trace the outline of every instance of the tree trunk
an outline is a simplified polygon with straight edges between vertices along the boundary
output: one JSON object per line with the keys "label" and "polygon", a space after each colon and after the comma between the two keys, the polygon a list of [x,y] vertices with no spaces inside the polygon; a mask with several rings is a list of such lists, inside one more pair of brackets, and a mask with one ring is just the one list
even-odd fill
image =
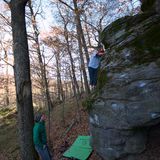
{"label": "tree trunk", "polygon": [[74,84],[73,79],[71,69],[69,66],[69,74],[71,82],[70,85],[70,97],[73,98],[71,97],[76,96],[76,90],[75,92],[73,85],[74,85],[73,82]]}
{"label": "tree trunk", "polygon": [[76,91],[73,78],[71,68],[69,66],[69,74],[71,81],[71,86],[73,94],[72,93],[71,97],[76,96]]}
{"label": "tree trunk", "polygon": [[89,61],[89,56],[87,47],[84,35],[81,22],[80,17],[79,9],[78,8],[77,4],[77,0],[73,0],[75,11],[77,21],[76,19],[77,22],[75,23],[78,25],[79,31],[83,46],[84,49],[87,62],[88,65]]}
{"label": "tree trunk", "polygon": [[50,95],[49,90],[47,78],[46,73],[45,63],[43,63],[41,49],[40,51],[39,37],[39,33],[37,25],[36,19],[32,6],[31,0],[29,0],[29,8],[31,13],[32,25],[34,32],[35,38],[34,40],[36,44],[36,48],[38,56],[38,60],[40,67],[41,78],[42,90],[43,96],[44,94],[47,101],[48,111],[48,133],[49,131],[48,137],[49,143],[50,141],[50,111],[52,107],[53,109],[53,106]]}
{"label": "tree trunk", "polygon": [[76,89],[72,75],[71,70],[69,70],[70,72],[70,78],[72,83],[73,89],[74,94],[76,99],[76,108],[75,112],[76,114],[76,118],[78,121],[79,123],[81,120],[80,107],[79,103],[80,95],[79,97],[76,93]]}
{"label": "tree trunk", "polygon": [[[33,39],[36,45],[34,46],[36,46],[36,50],[38,57],[38,61],[40,69],[40,81],[41,89],[42,97],[45,97],[46,99],[45,89],[45,85],[44,74],[43,65],[44,65],[42,60],[41,49],[40,51],[39,37],[39,33],[37,25],[36,19],[32,6],[32,2],[33,1],[29,0],[28,6],[31,14],[30,17],[31,15],[31,22],[33,29],[34,34],[34,38]],[[46,104],[46,103],[47,102],[43,103]]]}
{"label": "tree trunk", "polygon": [[80,15],[79,10],[77,4],[77,0],[73,0],[74,8],[74,9],[68,5],[68,4],[63,1],[59,0],[62,3],[71,9],[75,12],[75,19],[77,34],[78,43],[79,47],[80,58],[81,62],[81,67],[83,72],[84,82],[86,93],[87,94],[91,93],[90,92],[90,89],[88,83],[86,71],[84,58],[83,56],[83,52],[82,47],[84,47],[86,59],[88,64],[89,58],[88,52],[87,48],[83,32],[81,24]]}
{"label": "tree trunk", "polygon": [[90,89],[88,83],[86,71],[85,64],[83,56],[82,45],[82,29],[81,25],[80,18],[78,11],[77,2],[76,0],[73,0],[74,5],[75,9],[75,20],[76,24],[77,36],[79,47],[80,56],[81,64],[81,68],[83,72],[84,83],[86,92],[88,94],[90,93]]}
{"label": "tree trunk", "polygon": [[13,44],[14,60],[15,66],[14,64],[14,69],[16,88],[16,97],[18,113],[18,124],[19,128],[20,144],[21,159],[24,160],[34,160],[33,136],[32,134],[33,126],[33,116],[32,95],[31,88],[30,69],[30,65],[28,47],[26,28],[25,17],[25,8],[27,1],[28,0],[11,0],[10,4],[11,12],[11,21],[13,36]]}
{"label": "tree trunk", "polygon": [[81,93],[85,92],[84,91],[84,89],[83,76],[82,69],[80,67],[80,72],[81,84]]}
{"label": "tree trunk", "polygon": [[[45,81],[46,77],[46,75],[44,67],[45,64],[43,63],[42,56],[40,48],[39,39],[39,33],[38,29],[35,15],[32,7],[31,0],[29,0],[29,8],[31,13],[32,25],[34,32],[35,37],[34,40],[36,44],[36,49],[38,56],[38,61],[39,63],[41,76],[42,94],[45,95],[46,101],[47,99],[47,104],[51,101],[50,94],[45,92],[50,90],[46,89],[48,85]],[[48,95],[50,96],[47,96]]]}
{"label": "tree trunk", "polygon": [[60,64],[60,55],[58,50],[56,53],[55,51],[56,64],[57,78],[57,84],[58,94],[58,98],[62,103],[62,122],[65,123],[64,114],[64,107],[65,99],[63,90],[63,86],[61,78],[60,67],[61,69]]}
{"label": "tree trunk", "polygon": [[68,82],[66,80],[64,84],[65,86],[65,90],[64,95],[66,100],[69,96],[69,91]]}
{"label": "tree trunk", "polygon": [[59,52],[58,50],[55,54],[56,61],[56,65],[57,79],[57,87],[58,91],[57,89],[58,93],[58,100],[61,100],[59,101],[63,100],[63,90],[61,77],[60,70],[60,57]]}
{"label": "tree trunk", "polygon": [[67,49],[70,59],[72,73],[73,79],[73,85],[75,86],[77,93],[75,94],[78,94],[79,99],[80,97],[80,93],[79,88],[76,77],[75,72],[75,68],[73,63],[74,63],[72,55],[70,48],[69,42],[68,33],[66,25],[64,26],[65,32],[65,37],[67,44]]}
{"label": "tree trunk", "polygon": [[51,119],[50,115],[51,111],[51,108],[53,108],[53,106],[49,92],[48,82],[46,76],[46,69],[44,64],[44,76],[45,88],[45,92],[47,100],[48,112],[48,134],[49,132],[48,137],[49,145],[51,141],[50,140],[50,133],[51,123],[50,125]]}
{"label": "tree trunk", "polygon": [[88,83],[86,70],[84,61],[83,56],[82,46],[81,39],[80,38],[78,28],[77,30],[77,36],[79,45],[80,59],[81,63],[81,67],[83,75],[85,88],[87,94],[91,93],[90,92],[89,86]]}
{"label": "tree trunk", "polygon": [[[91,46],[92,46],[91,41],[90,35],[87,23],[83,24],[85,25],[86,35],[87,33],[88,45]],[[87,21],[87,16],[85,15],[84,19],[85,17],[85,21]]]}
{"label": "tree trunk", "polygon": [[7,62],[6,65],[6,71],[5,84],[4,88],[5,90],[5,106],[8,106],[9,104],[9,83],[8,70],[8,63],[7,65],[8,61],[8,55],[6,50],[4,48],[5,56],[5,61]]}

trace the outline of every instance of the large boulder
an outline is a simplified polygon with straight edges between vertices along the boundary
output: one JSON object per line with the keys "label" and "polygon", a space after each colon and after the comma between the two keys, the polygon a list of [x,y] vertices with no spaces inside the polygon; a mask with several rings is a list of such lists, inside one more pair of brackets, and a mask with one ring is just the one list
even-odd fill
{"label": "large boulder", "polygon": [[160,49],[160,16],[152,12],[132,17],[125,17],[116,21],[104,29],[103,33],[101,34],[101,38],[106,50],[106,55],[102,61],[101,70],[106,71],[107,82],[99,92],[90,110],[90,129],[92,137],[91,143],[93,147],[105,160],[128,159],[134,159],[134,155],[142,153],[146,147],[148,129],[152,126],[160,123]]}
{"label": "large boulder", "polygon": [[148,11],[157,11],[155,12],[160,13],[160,0],[141,0],[142,3],[141,10],[145,12]]}

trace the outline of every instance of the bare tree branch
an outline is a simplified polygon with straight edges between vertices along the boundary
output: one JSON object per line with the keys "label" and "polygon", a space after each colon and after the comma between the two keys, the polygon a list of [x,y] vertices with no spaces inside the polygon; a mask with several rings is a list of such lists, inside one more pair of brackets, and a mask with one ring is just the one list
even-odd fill
{"label": "bare tree branch", "polygon": [[53,59],[54,55],[53,54],[45,65],[46,67],[52,59]]}
{"label": "bare tree branch", "polygon": [[0,17],[5,21],[7,25],[11,26],[11,22],[3,15],[0,13]]}
{"label": "bare tree branch", "polygon": [[35,37],[29,34],[27,34],[27,37],[31,40],[36,41]]}
{"label": "bare tree branch", "polygon": [[11,3],[6,0],[2,0],[6,3],[8,4]]}
{"label": "bare tree branch", "polygon": [[104,15],[103,14],[99,21],[99,30],[102,30],[102,22],[105,17],[108,13],[109,12],[105,12]]}
{"label": "bare tree branch", "polygon": [[85,5],[88,1],[89,0],[85,0],[81,7],[81,9],[83,9]]}
{"label": "bare tree branch", "polygon": [[12,67],[14,67],[12,64],[8,63],[5,59],[1,58],[0,57],[0,62],[1,60],[7,64]]}
{"label": "bare tree branch", "polygon": [[75,10],[65,2],[61,0],[57,0],[62,3],[72,10]]}
{"label": "bare tree branch", "polygon": [[82,21],[90,26],[98,32],[100,31],[95,27],[95,26],[83,19],[82,20]]}
{"label": "bare tree branch", "polygon": [[[13,67],[13,65],[9,63],[7,63],[9,62],[5,60],[5,56],[4,58],[0,58],[0,62],[2,60],[4,62],[12,67]],[[2,42],[0,42],[1,46],[3,51],[6,52],[6,51],[5,47],[4,47]]]}
{"label": "bare tree branch", "polygon": [[[40,0],[38,7],[37,7],[37,10],[34,15],[36,17],[36,15],[41,14],[42,13],[42,11],[40,11],[40,8],[42,4],[41,4],[41,0]],[[40,11],[40,12],[39,12]]]}

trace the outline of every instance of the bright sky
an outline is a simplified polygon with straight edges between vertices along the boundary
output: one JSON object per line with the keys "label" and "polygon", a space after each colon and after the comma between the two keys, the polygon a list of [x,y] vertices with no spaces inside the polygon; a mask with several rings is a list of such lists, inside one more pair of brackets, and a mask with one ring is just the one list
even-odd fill
{"label": "bright sky", "polygon": [[[42,6],[44,17],[44,19],[43,19],[40,17],[39,16],[40,21],[39,26],[40,24],[40,29],[44,32],[48,32],[48,29],[49,31],[51,25],[53,26],[55,22],[53,16],[54,18],[53,13],[54,15],[54,9],[51,4],[50,5],[51,0],[41,0]],[[132,0],[132,2],[134,5],[135,6],[139,6],[140,4],[140,0]],[[4,5],[2,4],[4,4],[3,0],[0,0],[0,12],[4,10]],[[118,0],[121,2],[122,2],[127,0]],[[39,3],[40,0],[37,0],[38,3]],[[37,7],[38,5],[37,3]]]}
{"label": "bright sky", "polygon": [[[56,21],[54,19],[54,15],[55,11],[54,13],[55,10],[51,4],[50,5],[51,0],[41,0],[42,7],[41,7],[43,10],[44,18],[40,17],[41,16],[37,17],[37,20],[39,24],[41,35],[42,36],[44,36],[48,34],[50,29],[50,26],[54,26],[56,25]],[[4,4],[3,0],[0,0],[0,13],[5,10],[4,6],[5,2]],[[132,4],[133,3],[135,7],[140,5],[140,1],[138,0],[132,0]],[[40,0],[36,0],[37,2],[38,4]],[[123,2],[121,1],[127,1],[125,0],[119,0],[119,1]],[[103,1],[107,1],[105,0],[100,0]],[[40,4],[35,5],[37,6]],[[111,1],[113,0],[109,0]]]}
{"label": "bright sky", "polygon": [[44,31],[48,31],[49,30],[51,25],[55,25],[52,23],[54,22],[52,12],[51,3],[50,5],[50,0],[43,0],[42,3],[42,5],[43,11],[45,15],[43,16],[45,16],[43,20],[41,21],[40,25],[42,30]]}
{"label": "bright sky", "polygon": [[[44,31],[49,29],[52,23],[53,26],[53,19],[52,10],[50,2],[50,0],[41,0],[43,12],[45,17],[43,18],[45,19],[40,18],[39,16],[39,19],[41,19],[40,24],[41,29]],[[0,0],[0,12],[3,12],[5,10],[4,6],[5,2],[4,4],[3,0]],[[39,2],[39,0],[36,1]],[[38,4],[37,5],[38,7]]]}

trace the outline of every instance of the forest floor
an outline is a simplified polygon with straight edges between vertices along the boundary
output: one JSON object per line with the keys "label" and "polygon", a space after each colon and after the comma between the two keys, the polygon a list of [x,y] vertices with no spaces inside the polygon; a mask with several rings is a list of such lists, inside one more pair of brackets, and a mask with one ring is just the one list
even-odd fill
{"label": "forest floor", "polygon": [[[63,104],[58,105],[54,107],[51,113],[51,125],[50,138],[51,146],[53,147],[50,147],[51,151],[54,155],[54,160],[70,160],[68,159],[63,157],[63,153],[68,149],[79,135],[89,135],[88,118],[87,110],[86,112],[81,106],[79,113],[81,117],[81,121],[77,122],[76,108],[76,104],[74,100],[70,99],[71,100],[67,100],[67,103],[65,103],[64,115],[64,119],[65,121],[62,120],[62,110]],[[9,108],[4,108],[0,110],[0,160],[20,160],[19,155],[18,135],[17,126],[17,120],[16,122],[17,114],[16,109],[13,107]],[[101,160],[101,158],[94,152],[92,152],[92,153],[88,160]],[[66,141],[67,146],[63,144],[65,144]],[[46,128],[48,128],[47,125]]]}
{"label": "forest floor", "polygon": [[[81,107],[79,112],[81,119],[81,120],[78,124],[78,122],[74,120],[77,120],[76,109],[76,104],[72,99],[66,103],[65,106],[65,115],[64,120],[65,118],[65,124],[64,121],[62,119],[62,106],[57,106],[52,113],[53,120],[52,127],[51,138],[54,141],[50,142],[53,144],[54,153],[54,156],[55,160],[59,160],[63,159],[64,160],[68,160],[68,159],[63,157],[63,153],[69,147],[70,147],[79,135],[89,135],[89,130],[88,121],[89,123],[88,115],[87,111],[82,107]],[[94,152],[92,152],[91,156],[87,159],[90,160],[101,160],[101,158]],[[65,141],[67,145],[65,147]]]}
{"label": "forest floor", "polygon": [[15,107],[11,106],[10,108],[4,108],[0,109],[0,160],[18,160],[19,155],[19,151],[18,138],[17,123],[16,119],[17,117],[17,113]]}
{"label": "forest floor", "polygon": [[[81,107],[79,112],[81,116],[81,122],[79,123],[75,120],[77,119],[76,110],[76,104],[74,100],[70,98],[65,104],[64,117],[65,123],[62,119],[62,110],[63,104],[59,105],[58,105],[52,110],[51,115],[51,125],[50,138],[51,146],[53,147],[50,147],[51,151],[54,155],[54,160],[70,160],[68,159],[63,157],[63,153],[70,147],[78,136],[79,135],[89,135],[88,116],[88,114],[83,107]],[[16,121],[17,113],[15,108],[8,108],[4,109],[1,109],[0,112],[0,160],[20,160],[19,155],[19,148],[17,135],[17,123]],[[141,155],[137,156],[136,160],[160,160],[160,125],[157,126],[152,128],[150,133],[149,136],[149,142],[148,142],[146,151]],[[101,158],[93,151],[91,155],[88,160],[101,160]]]}

